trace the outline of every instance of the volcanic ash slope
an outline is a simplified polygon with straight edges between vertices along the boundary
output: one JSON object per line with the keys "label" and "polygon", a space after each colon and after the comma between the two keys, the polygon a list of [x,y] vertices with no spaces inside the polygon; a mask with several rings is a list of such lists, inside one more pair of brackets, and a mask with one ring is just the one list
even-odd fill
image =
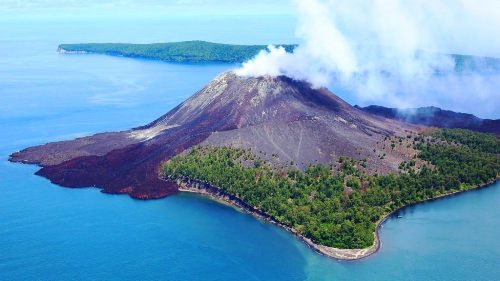
{"label": "volcanic ash slope", "polygon": [[239,77],[230,71],[216,78],[201,90],[163,116],[148,125],[121,132],[103,133],[74,140],[51,143],[22,150],[11,155],[10,161],[37,164],[42,167],[36,174],[50,179],[53,183],[66,187],[81,187],[96,186],[108,193],[126,193],[135,198],[147,199],[163,197],[178,191],[176,183],[159,180],[158,174],[161,163],[195,145],[227,146],[251,149],[277,166],[284,167],[292,166],[302,169],[313,163],[332,164],[341,156],[367,160],[367,172],[381,174],[396,172],[400,162],[412,158],[415,151],[381,150],[380,144],[386,136],[405,136],[419,129],[415,126],[373,115],[353,107],[326,89],[313,89],[308,83],[295,81],[285,77]]}

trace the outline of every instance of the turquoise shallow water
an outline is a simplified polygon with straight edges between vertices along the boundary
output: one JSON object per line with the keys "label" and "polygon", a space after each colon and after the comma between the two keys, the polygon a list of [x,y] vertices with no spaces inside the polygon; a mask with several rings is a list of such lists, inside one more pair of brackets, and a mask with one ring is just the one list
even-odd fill
{"label": "turquoise shallow water", "polygon": [[166,112],[221,72],[232,67],[227,65],[180,65],[93,55],[62,56],[54,52],[59,41],[166,41],[201,36],[212,37],[217,41],[249,43],[244,41],[264,42],[274,38],[283,42],[292,40],[293,34],[279,24],[270,25],[265,34],[259,31],[266,26],[266,20],[248,19],[238,23],[247,31],[244,36],[229,33],[222,23],[209,21],[201,31],[196,25],[184,33],[176,31],[173,24],[163,24],[171,27],[163,29],[155,25],[143,25],[151,31],[146,35],[140,27],[132,28],[125,33],[115,32],[124,29],[119,25],[39,23],[35,25],[0,25],[0,66],[0,229],[0,280],[498,280],[500,273],[500,184],[449,198],[404,209],[401,213],[402,219],[390,218],[381,229],[382,249],[376,254],[357,262],[340,262],[318,255],[285,231],[231,208],[194,195],[178,195],[155,201],[136,201],[124,196],[103,195],[96,189],[64,189],[51,184],[45,179],[32,175],[38,169],[34,166],[7,163],[8,154],[27,146],[76,137],[100,131],[124,129],[146,123]]}

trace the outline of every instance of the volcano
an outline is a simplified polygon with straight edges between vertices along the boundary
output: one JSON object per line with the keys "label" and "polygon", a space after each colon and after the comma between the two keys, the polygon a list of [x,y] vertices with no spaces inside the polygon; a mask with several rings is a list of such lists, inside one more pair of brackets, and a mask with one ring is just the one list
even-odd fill
{"label": "volcano", "polygon": [[143,199],[161,198],[179,191],[176,183],[160,180],[158,176],[161,163],[195,145],[224,146],[249,149],[266,157],[274,165],[282,167],[293,167],[303,170],[312,163],[331,164],[342,156],[366,160],[366,172],[384,174],[397,171],[399,163],[412,158],[415,154],[412,148],[389,150],[381,145],[383,138],[394,136],[404,137],[421,129],[416,126],[374,115],[351,106],[325,88],[315,89],[308,83],[295,81],[286,77],[240,77],[230,71],[219,76],[191,97],[164,115],[147,125],[125,131],[102,133],[73,140],[50,143],[25,149],[12,154],[9,161],[36,164],[42,168],[35,173],[62,187],[99,187],[106,193],[125,193],[134,198]]}

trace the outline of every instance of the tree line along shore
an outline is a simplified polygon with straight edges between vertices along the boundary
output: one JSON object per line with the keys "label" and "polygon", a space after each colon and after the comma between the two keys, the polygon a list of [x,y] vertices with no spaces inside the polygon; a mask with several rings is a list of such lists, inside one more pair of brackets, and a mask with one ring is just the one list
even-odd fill
{"label": "tree line along shore", "polygon": [[459,129],[438,129],[407,137],[393,137],[386,140],[392,146],[413,145],[419,152],[415,159],[400,163],[398,174],[377,175],[365,173],[363,167],[366,163],[362,160],[341,158],[333,165],[310,165],[304,172],[291,167],[287,169],[274,167],[249,150],[224,147],[196,147],[187,152],[177,156],[164,163],[161,170],[162,176],[171,179],[191,179],[205,182],[237,197],[250,206],[270,216],[280,223],[292,229],[315,244],[336,249],[366,249],[374,246],[377,238],[374,234],[380,222],[389,214],[405,206],[447,195],[468,190],[491,183],[498,179],[500,171],[500,141],[495,135],[480,133]]}

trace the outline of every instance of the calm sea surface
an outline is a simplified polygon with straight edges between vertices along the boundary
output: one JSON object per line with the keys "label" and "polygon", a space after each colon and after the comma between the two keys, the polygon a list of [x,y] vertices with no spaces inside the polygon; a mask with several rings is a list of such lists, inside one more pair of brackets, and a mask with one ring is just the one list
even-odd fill
{"label": "calm sea surface", "polygon": [[166,112],[200,88],[218,74],[235,66],[227,65],[184,65],[93,55],[59,55],[54,51],[60,42],[159,42],[194,39],[241,43],[293,42],[293,22],[263,18],[246,18],[237,20],[241,32],[235,33],[224,20],[200,19],[195,21],[105,22],[0,22],[0,280],[500,280],[500,184],[450,198],[405,209],[401,219],[390,218],[381,229],[382,249],[376,254],[358,262],[339,262],[316,254],[285,231],[231,208],[194,195],[178,195],[155,201],[136,201],[124,196],[103,195],[96,189],[64,189],[51,184],[45,179],[33,175],[37,167],[6,162],[10,153],[28,146],[72,138],[102,131],[124,129],[147,123]]}

